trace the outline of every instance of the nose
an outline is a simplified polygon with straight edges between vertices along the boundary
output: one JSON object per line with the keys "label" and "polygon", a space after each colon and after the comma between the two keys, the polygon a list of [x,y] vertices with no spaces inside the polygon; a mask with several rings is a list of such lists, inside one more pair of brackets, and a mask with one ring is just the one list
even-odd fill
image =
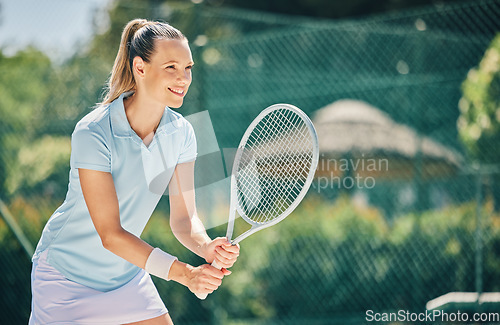
{"label": "nose", "polygon": [[183,85],[187,85],[190,84],[191,80],[191,71],[189,70],[184,70],[179,73],[177,77],[178,82]]}

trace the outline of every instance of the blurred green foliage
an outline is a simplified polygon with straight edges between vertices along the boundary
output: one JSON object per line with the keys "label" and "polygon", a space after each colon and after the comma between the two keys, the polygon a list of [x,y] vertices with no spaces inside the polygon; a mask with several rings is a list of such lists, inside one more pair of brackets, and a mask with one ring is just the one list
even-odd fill
{"label": "blurred green foliage", "polygon": [[[9,193],[15,193],[21,188],[32,192],[41,193],[44,191],[51,191],[51,185],[57,187],[61,182],[65,180],[68,172],[68,163],[70,155],[70,141],[69,137],[58,137],[46,135],[41,138],[20,147],[17,156],[17,163],[7,165],[8,176],[6,188]],[[42,188],[40,184],[44,184]]]}
{"label": "blurred green foliage", "polygon": [[[200,301],[180,284],[154,279],[175,323],[230,323],[234,320],[273,320],[288,324],[329,323],[333,314],[339,317],[363,314],[366,309],[388,310],[422,308],[426,301],[451,291],[474,291],[476,208],[475,203],[455,204],[443,209],[399,215],[390,221],[377,209],[357,207],[350,198],[342,196],[334,201],[310,196],[278,227],[267,229],[243,241],[241,255],[232,275],[225,279],[222,287],[205,301]],[[32,243],[36,243],[47,219],[64,199],[69,171],[70,136],[76,122],[100,100],[105,82],[113,63],[123,26],[132,18],[168,16],[190,39],[197,67],[184,114],[203,108],[203,82],[216,100],[221,109],[209,112],[222,125],[221,129],[241,127],[234,120],[246,121],[251,112],[244,109],[234,111],[234,97],[241,97],[241,104],[270,97],[280,88],[262,84],[257,86],[271,89],[270,94],[253,97],[254,88],[245,86],[245,77],[264,76],[259,81],[273,79],[250,66],[260,62],[255,55],[236,60],[236,49],[246,46],[257,49],[256,32],[271,26],[278,29],[286,21],[300,30],[302,25],[268,16],[261,20],[243,19],[250,12],[216,21],[208,15],[216,6],[199,7],[188,1],[169,2],[169,8],[154,0],[147,6],[131,0],[115,1],[109,12],[109,29],[95,36],[91,43],[66,62],[53,62],[44,54],[32,48],[8,57],[0,53],[0,198],[6,199],[12,213]],[[499,88],[500,36],[497,36],[477,68],[472,69],[463,85],[463,98],[460,103],[461,115],[458,125],[463,140],[473,158],[484,163],[500,163],[500,153],[491,144],[499,143]],[[1,297],[0,324],[24,323],[29,313],[29,262],[24,257],[22,249],[4,223],[0,220],[0,241],[3,264],[0,268],[0,285],[8,294]],[[491,199],[481,209],[484,252],[484,287],[489,291],[500,291],[500,216],[493,211]],[[186,262],[196,265],[204,262],[177,242],[168,225],[168,203],[163,199],[146,229],[143,238],[154,246],[162,247]],[[387,83],[386,97],[364,86],[346,92],[340,88],[328,88],[328,96],[312,94],[325,102],[340,96],[354,96],[373,92],[373,98],[391,98],[390,92],[406,97],[403,89]],[[228,94],[224,84],[204,76],[204,69],[217,77],[236,76],[225,82],[242,84],[242,94]],[[225,55],[235,54],[234,60],[223,58],[224,65],[202,65],[217,53]],[[218,42],[229,35],[237,41],[245,34],[250,41],[232,47]],[[295,31],[291,29],[292,44],[303,42],[314,52],[333,51],[328,47],[317,51],[307,39],[297,40]],[[350,61],[336,52],[330,57],[339,58],[339,66],[361,65],[364,60]],[[362,53],[369,46],[364,43],[377,35],[360,33]],[[209,230],[212,237],[225,235],[225,225]],[[357,82],[354,67],[348,67],[347,80],[353,84]],[[441,129],[427,114],[416,113],[425,117],[430,129]],[[398,101],[396,113],[410,121],[409,112],[401,108]],[[197,39],[201,32],[211,40],[208,47],[201,46],[203,39]],[[351,46],[353,37],[333,40]],[[327,71],[322,61],[328,58],[321,56],[311,61],[321,62],[320,69]],[[438,113],[450,106],[446,103],[436,103]],[[322,40],[329,40],[330,35],[350,35],[343,32],[323,35]],[[235,233],[244,231],[245,225],[239,220]],[[218,207],[221,216],[227,214],[227,207]],[[299,61],[301,71],[308,69],[305,61]],[[279,84],[291,74],[278,75]],[[378,186],[377,191],[397,195]],[[277,36],[268,42],[273,50]],[[234,115],[226,121],[228,107]],[[294,91],[293,83],[283,86]],[[445,111],[441,120],[450,119]],[[359,73],[363,82],[370,79]],[[436,45],[448,44],[441,39]],[[336,69],[332,75],[343,75]],[[183,8],[181,15],[174,8]],[[314,82],[306,77],[302,82]],[[460,186],[457,192],[467,191]],[[286,57],[283,53],[272,57]],[[293,70],[293,75],[304,73]],[[238,137],[227,136],[232,141]]]}
{"label": "blurred green foliage", "polygon": [[5,191],[7,172],[6,167],[16,163],[16,161],[7,161],[8,157],[15,157],[18,148],[25,144],[24,137],[19,137],[19,133],[24,133],[28,139],[33,136],[35,129],[43,122],[42,113],[44,105],[50,95],[50,85],[53,80],[53,75],[51,71],[51,62],[45,55],[35,49],[28,49],[12,57],[5,57],[0,51],[0,89],[2,89],[2,96],[0,96],[0,144],[1,158],[0,167],[0,194]]}
{"label": "blurred green foliage", "polygon": [[463,96],[460,101],[459,106],[461,113],[458,123],[458,127],[460,135],[466,147],[469,151],[473,158],[483,163],[500,163],[500,150],[492,150],[491,143],[500,143],[500,34],[498,34],[491,43],[484,56],[477,67],[470,70],[467,77],[462,86],[463,92]]}
{"label": "blurred green foliage", "polygon": [[0,88],[2,92],[0,99],[0,160],[0,193],[3,198],[32,193],[48,192],[62,199],[66,190],[69,170],[70,136],[76,121],[91,109],[99,95],[106,76],[102,64],[93,64],[91,58],[74,58],[60,65],[51,62],[45,54],[30,48],[8,58],[0,53]]}
{"label": "blurred green foliage", "polygon": [[[163,298],[169,307],[173,318],[181,323],[199,320],[199,313],[193,319],[192,308],[199,308],[211,315],[210,308],[219,308],[219,321],[239,319],[294,321],[299,324],[314,320],[328,319],[332,314],[343,315],[361,314],[368,309],[384,310],[411,309],[425,304],[429,299],[454,290],[470,291],[474,282],[474,256],[467,253],[475,244],[474,233],[476,226],[476,206],[471,203],[439,210],[403,215],[390,226],[377,209],[357,207],[348,197],[342,196],[334,202],[327,202],[310,195],[292,214],[277,227],[266,229],[242,241],[242,253],[230,276],[224,279],[223,286],[202,303],[179,285],[156,281]],[[183,260],[195,264],[203,262],[180,245],[169,231],[167,214],[156,212],[148,226],[144,236],[146,240],[175,253]],[[500,215],[492,214],[491,201],[482,208],[485,247],[496,247],[500,246]],[[500,274],[500,265],[494,251],[488,250],[485,256],[486,287],[490,291],[500,291],[500,286],[496,280]],[[245,230],[245,223],[238,219],[235,232],[240,233]],[[211,231],[215,235],[224,235],[224,226]]]}
{"label": "blurred green foliage", "polygon": [[[211,323],[222,324],[244,319],[303,324],[313,320],[324,321],[334,314],[340,317],[364,313],[366,309],[379,310],[413,309],[417,306],[423,306],[430,299],[450,291],[470,291],[474,281],[474,256],[467,253],[474,245],[474,230],[476,226],[476,206],[471,203],[439,210],[401,216],[390,226],[376,209],[356,206],[348,197],[342,196],[333,203],[309,195],[296,211],[276,227],[265,229],[241,242],[241,256],[232,270],[233,274],[225,278],[221,287],[205,301],[199,300],[180,284],[153,279],[175,322],[182,324]],[[182,261],[197,265],[205,262],[186,249],[176,240],[169,227],[166,200],[162,200],[142,236],[146,241],[175,255]],[[11,209],[32,241],[40,233],[47,216],[58,203],[54,202],[45,206],[34,206],[28,201],[18,199],[11,203]],[[485,247],[500,247],[500,215],[492,213],[492,207],[490,201],[482,207]],[[485,287],[490,291],[499,291],[500,264],[495,250],[487,249],[484,257]],[[212,236],[224,236],[225,225],[209,230]],[[242,233],[248,226],[238,218],[235,233]],[[18,251],[19,247],[6,242],[2,250]],[[0,233],[7,234],[6,226],[0,222]],[[2,236],[4,242],[10,236]]]}
{"label": "blurred green foliage", "polygon": [[[485,53],[478,66],[470,70],[465,81],[462,85],[463,96],[459,101],[460,115],[457,125],[460,137],[472,160],[481,165],[498,166],[500,163],[500,150],[496,147],[492,147],[492,143],[498,145],[500,142],[500,32],[492,41]],[[493,177],[493,181],[488,185],[489,191],[493,197],[496,211],[500,211],[500,177],[498,174]]]}

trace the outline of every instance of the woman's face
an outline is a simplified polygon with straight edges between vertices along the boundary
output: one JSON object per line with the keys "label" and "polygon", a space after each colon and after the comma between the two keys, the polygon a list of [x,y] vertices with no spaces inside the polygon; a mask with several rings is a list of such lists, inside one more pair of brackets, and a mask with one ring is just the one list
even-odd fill
{"label": "woman's face", "polygon": [[155,42],[155,50],[150,59],[150,63],[145,63],[143,83],[145,92],[150,99],[157,102],[163,106],[168,106],[174,108],[180,107],[183,103],[184,96],[186,95],[192,79],[191,71],[193,64],[192,56],[187,40],[156,39]]}

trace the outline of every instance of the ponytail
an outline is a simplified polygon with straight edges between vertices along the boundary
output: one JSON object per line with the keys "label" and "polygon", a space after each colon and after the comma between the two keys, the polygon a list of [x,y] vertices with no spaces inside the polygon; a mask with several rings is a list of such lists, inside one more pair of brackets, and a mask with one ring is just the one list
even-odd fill
{"label": "ponytail", "polygon": [[136,84],[132,70],[133,59],[137,56],[141,57],[145,62],[149,62],[151,56],[154,51],[154,39],[177,39],[182,40],[187,38],[178,30],[168,24],[159,22],[154,22],[143,19],[134,19],[127,24],[122,33],[119,49],[107,85],[104,98],[101,104],[104,105],[110,103],[119,97],[122,93],[136,89]]}

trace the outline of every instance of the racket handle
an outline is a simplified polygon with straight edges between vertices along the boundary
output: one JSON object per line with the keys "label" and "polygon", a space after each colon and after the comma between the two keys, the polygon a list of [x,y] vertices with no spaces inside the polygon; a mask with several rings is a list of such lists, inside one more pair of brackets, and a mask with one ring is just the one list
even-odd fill
{"label": "racket handle", "polygon": [[[195,294],[198,298],[202,300],[206,299],[206,298],[208,295],[208,293],[195,293]],[[217,264],[215,259],[211,264],[211,266],[212,266],[218,269],[219,270],[220,270],[223,268]]]}

